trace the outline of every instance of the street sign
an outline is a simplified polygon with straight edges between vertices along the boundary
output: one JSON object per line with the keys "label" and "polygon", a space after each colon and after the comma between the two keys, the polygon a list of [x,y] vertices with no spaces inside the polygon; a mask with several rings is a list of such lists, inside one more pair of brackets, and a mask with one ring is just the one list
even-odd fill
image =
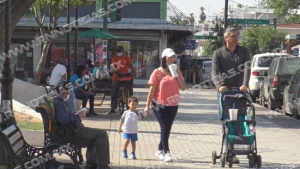
{"label": "street sign", "polygon": [[297,55],[298,57],[299,53],[299,48],[294,48],[293,53],[293,55]]}
{"label": "street sign", "polygon": [[185,46],[186,48],[186,50],[195,50],[196,48],[196,40],[186,40]]}
{"label": "street sign", "polygon": [[233,22],[239,24],[262,24],[267,25],[265,24],[270,24],[270,20],[256,19],[232,19]]}

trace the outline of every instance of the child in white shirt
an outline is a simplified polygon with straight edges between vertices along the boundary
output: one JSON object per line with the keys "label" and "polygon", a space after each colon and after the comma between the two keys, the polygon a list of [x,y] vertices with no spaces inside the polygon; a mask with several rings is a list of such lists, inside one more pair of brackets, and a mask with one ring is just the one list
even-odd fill
{"label": "child in white shirt", "polygon": [[119,127],[118,132],[121,133],[121,130],[123,126],[124,137],[125,141],[124,146],[122,153],[123,158],[128,158],[127,153],[127,148],[130,142],[131,142],[132,148],[131,157],[132,159],[136,159],[135,151],[136,149],[136,142],[138,139],[137,135],[138,129],[138,119],[140,119],[145,117],[149,114],[145,112],[146,113],[136,111],[136,110],[138,106],[138,99],[135,97],[130,97],[129,99],[128,97],[128,102],[129,110],[125,111],[122,116],[120,120],[121,121]]}

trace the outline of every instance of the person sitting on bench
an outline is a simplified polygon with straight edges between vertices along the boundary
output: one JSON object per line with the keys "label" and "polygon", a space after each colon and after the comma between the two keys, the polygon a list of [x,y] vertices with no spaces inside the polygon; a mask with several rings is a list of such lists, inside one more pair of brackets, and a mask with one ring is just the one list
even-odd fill
{"label": "person sitting on bench", "polygon": [[[85,137],[89,139],[89,142],[86,153],[86,159],[87,165],[86,163],[85,169],[110,169],[109,164],[110,164],[109,141],[107,133],[105,130],[98,129],[94,128],[84,127],[80,120],[86,116],[86,111],[80,111],[79,113],[71,112],[69,110],[65,103],[68,98],[69,93],[68,82],[66,81],[60,81],[55,88],[59,95],[58,97],[54,98],[55,112],[56,119],[59,124],[68,126],[75,134],[77,136]],[[77,125],[67,125],[72,123]]]}

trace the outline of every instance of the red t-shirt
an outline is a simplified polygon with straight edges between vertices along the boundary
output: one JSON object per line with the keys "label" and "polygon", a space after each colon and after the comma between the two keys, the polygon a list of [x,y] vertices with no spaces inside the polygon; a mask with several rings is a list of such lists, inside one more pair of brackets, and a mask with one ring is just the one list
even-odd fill
{"label": "red t-shirt", "polygon": [[[174,106],[178,105],[179,99],[179,84],[176,78],[175,78],[170,75],[166,75],[162,72],[157,69],[155,69],[151,75],[149,80],[148,83],[149,85],[156,86],[156,91],[154,95],[154,101],[159,104],[167,106]],[[181,79],[184,80],[184,78],[182,75],[181,71],[179,71],[179,74],[178,74]]]}
{"label": "red t-shirt", "polygon": [[[112,65],[113,63],[116,69],[116,72],[123,74],[129,73],[128,72],[130,67],[132,63],[130,57],[125,55],[121,56],[123,57],[115,56],[112,58]],[[116,80],[123,81],[131,80],[133,78],[131,77],[126,77],[118,78],[117,74],[114,73],[113,76],[112,80]]]}

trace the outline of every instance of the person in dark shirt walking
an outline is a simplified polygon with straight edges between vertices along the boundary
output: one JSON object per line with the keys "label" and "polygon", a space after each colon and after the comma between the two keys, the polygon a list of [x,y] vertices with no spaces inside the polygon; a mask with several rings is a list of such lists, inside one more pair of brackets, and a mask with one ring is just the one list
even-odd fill
{"label": "person in dark shirt walking", "polygon": [[182,55],[182,59],[180,61],[180,69],[182,73],[185,80],[186,82],[187,77],[188,63],[187,59],[186,58],[185,52],[183,52]]}
{"label": "person in dark shirt walking", "polygon": [[[247,48],[238,45],[238,32],[236,28],[232,27],[228,27],[225,31],[224,36],[225,42],[226,40],[226,45],[216,50],[213,55],[212,64],[212,78],[218,92],[218,99],[220,96],[220,92],[224,92],[230,88],[238,88],[242,91],[248,91],[248,85],[250,76],[250,72],[251,60],[249,52]],[[234,163],[239,163],[239,161],[234,155],[233,160]]]}

